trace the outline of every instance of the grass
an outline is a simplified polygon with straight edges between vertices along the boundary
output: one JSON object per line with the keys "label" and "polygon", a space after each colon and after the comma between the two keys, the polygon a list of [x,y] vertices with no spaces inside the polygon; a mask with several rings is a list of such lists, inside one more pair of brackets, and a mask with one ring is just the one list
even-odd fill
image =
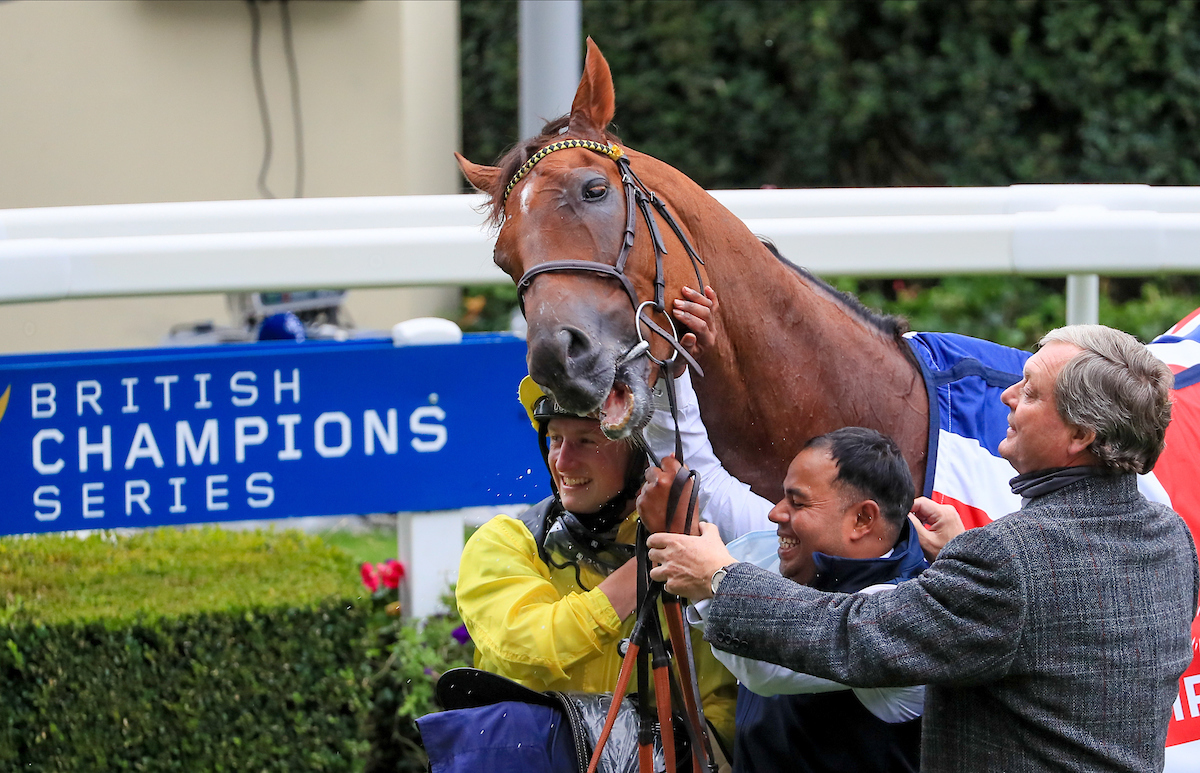
{"label": "grass", "polygon": [[[357,566],[364,562],[378,563],[397,556],[398,548],[396,529],[390,527],[356,533],[337,531],[324,532],[319,535],[322,540],[341,549],[349,555]],[[464,544],[479,527],[464,525]]]}
{"label": "grass", "polygon": [[340,531],[326,532],[318,535],[323,541],[340,549],[350,556],[356,566],[365,562],[378,563],[397,556],[398,547],[396,530],[392,528],[355,533]]}
{"label": "grass", "polygon": [[260,605],[293,604],[339,596],[359,596],[363,591],[356,567],[346,553],[318,537],[295,531],[235,532],[212,528],[182,530],[166,528],[119,536],[106,532],[83,539],[58,535],[0,539],[0,621],[28,619],[51,623],[69,620],[128,620],[137,618],[194,614],[200,611],[239,609]]}

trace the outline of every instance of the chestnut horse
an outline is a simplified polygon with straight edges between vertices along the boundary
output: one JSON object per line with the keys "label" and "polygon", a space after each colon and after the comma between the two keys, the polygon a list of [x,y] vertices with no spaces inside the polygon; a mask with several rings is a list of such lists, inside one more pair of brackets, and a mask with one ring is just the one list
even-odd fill
{"label": "chestnut horse", "polygon": [[[720,297],[715,321],[717,344],[700,355],[704,376],[693,381],[714,449],[726,468],[767,500],[778,501],[788,464],[808,438],[845,426],[868,426],[894,437],[909,462],[918,493],[923,490],[929,427],[928,393],[899,321],[875,314],[808,273],[776,257],[743,223],[685,175],[656,159],[625,147],[607,129],[616,109],[610,69],[590,38],[584,72],[568,118],[548,125],[544,133],[510,152],[497,166],[476,165],[459,156],[460,167],[473,185],[492,197],[492,220],[499,226],[494,261],[518,283],[534,267],[553,261],[586,261],[616,266],[633,208],[628,209],[620,169],[611,156],[585,147],[569,147],[541,155],[528,170],[526,162],[548,145],[573,138],[617,149],[646,188],[660,196],[680,229],[661,228],[666,309],[685,283],[696,285],[698,272]],[[629,293],[613,274],[568,268],[531,275],[522,289],[528,335],[530,375],[568,409],[582,414],[600,410],[606,433],[620,437],[647,423],[651,412],[650,389],[658,373],[653,360],[644,357],[623,361],[640,338]],[[654,298],[655,264],[654,233],[641,221],[623,270],[639,300]],[[650,335],[651,351],[661,361],[671,350],[663,338]],[[692,244],[704,264],[691,262],[681,236]],[[654,315],[661,327],[668,326],[662,314]]]}
{"label": "chestnut horse", "polygon": [[[569,117],[548,124],[543,134],[512,150],[496,167],[476,165],[459,156],[460,167],[473,185],[491,196],[491,219],[499,228],[494,261],[517,282],[528,323],[529,373],[566,408],[583,414],[599,410],[606,433],[618,438],[645,424],[651,412],[650,389],[659,372],[654,360],[632,356],[646,329],[634,312],[659,296],[668,310],[684,284],[712,284],[721,299],[714,319],[717,343],[700,357],[705,376],[693,380],[713,448],[727,469],[769,501],[777,501],[788,464],[808,438],[845,426],[870,426],[895,438],[909,463],[918,493],[926,490],[931,396],[900,321],[879,315],[775,255],[742,222],[683,174],[650,156],[628,149],[607,131],[615,106],[611,74],[602,54],[589,38],[585,69]],[[1200,360],[1189,346],[1200,345],[1200,308],[1151,347],[1178,375],[1174,418],[1156,471],[1194,534],[1200,534],[1200,486],[1195,475],[1200,437]],[[1179,754],[1200,754],[1200,714],[1189,699],[1176,705],[1167,739]],[[657,201],[665,230],[637,220],[634,198],[650,193]],[[1003,488],[1011,469],[1004,465],[967,476],[969,484]],[[667,359],[672,351],[663,337],[648,337],[655,360]],[[1010,511],[996,509],[970,524],[979,525]],[[1184,675],[1200,676],[1200,656]],[[661,312],[653,315],[662,329],[670,325]],[[692,246],[703,263],[688,258]],[[1200,637],[1200,617],[1192,635]]]}

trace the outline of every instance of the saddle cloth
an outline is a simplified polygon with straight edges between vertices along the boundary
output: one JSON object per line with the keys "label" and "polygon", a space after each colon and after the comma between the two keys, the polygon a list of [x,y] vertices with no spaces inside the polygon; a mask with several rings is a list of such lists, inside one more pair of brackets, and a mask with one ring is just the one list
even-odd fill
{"label": "saddle cloth", "polygon": [[951,333],[909,333],[906,337],[921,365],[929,394],[930,416],[929,441],[924,495],[936,501],[954,506],[968,528],[980,526],[1020,508],[1020,497],[1011,492],[1007,481],[1017,474],[1010,464],[999,456],[997,448],[1006,435],[1008,410],[1000,400],[1001,392],[1019,380],[1030,353],[982,340]]}
{"label": "saddle cloth", "polygon": [[1200,309],[1197,309],[1172,328],[1148,345],[1149,350],[1167,364],[1175,374],[1172,419],[1167,432],[1165,449],[1155,468],[1155,473],[1163,486],[1170,495],[1173,508],[1183,516],[1195,536],[1200,531],[1200,478],[1197,474],[1200,448]]}

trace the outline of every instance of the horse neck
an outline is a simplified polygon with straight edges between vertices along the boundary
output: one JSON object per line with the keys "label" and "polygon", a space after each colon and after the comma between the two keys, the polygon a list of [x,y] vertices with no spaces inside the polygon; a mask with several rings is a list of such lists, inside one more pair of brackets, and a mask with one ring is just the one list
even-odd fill
{"label": "horse neck", "polygon": [[895,339],[828,292],[773,256],[740,220],[680,173],[672,171],[685,182],[664,179],[657,190],[682,191],[679,201],[668,199],[692,238],[719,299],[716,346],[701,358],[706,375],[694,382],[715,451],[729,470],[769,499],[777,499],[788,463],[809,438],[845,426],[868,426],[889,434],[900,443],[920,491],[926,452],[928,407],[923,381],[910,358]]}

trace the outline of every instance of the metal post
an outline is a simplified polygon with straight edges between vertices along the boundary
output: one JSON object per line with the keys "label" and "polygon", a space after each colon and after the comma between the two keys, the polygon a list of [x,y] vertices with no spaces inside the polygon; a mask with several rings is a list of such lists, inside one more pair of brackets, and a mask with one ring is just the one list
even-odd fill
{"label": "metal post", "polygon": [[581,0],[521,0],[519,6],[519,128],[522,139],[537,135],[546,121],[568,113],[581,75],[582,27]]}
{"label": "metal post", "polygon": [[405,582],[400,585],[400,597],[404,617],[423,618],[446,612],[442,598],[456,580],[464,543],[464,516],[461,510],[407,513],[398,513],[398,558],[409,569]]}
{"label": "metal post", "polygon": [[1095,274],[1073,274],[1067,276],[1066,293],[1066,321],[1068,325],[1079,324],[1098,324],[1099,296],[1099,276]]}

